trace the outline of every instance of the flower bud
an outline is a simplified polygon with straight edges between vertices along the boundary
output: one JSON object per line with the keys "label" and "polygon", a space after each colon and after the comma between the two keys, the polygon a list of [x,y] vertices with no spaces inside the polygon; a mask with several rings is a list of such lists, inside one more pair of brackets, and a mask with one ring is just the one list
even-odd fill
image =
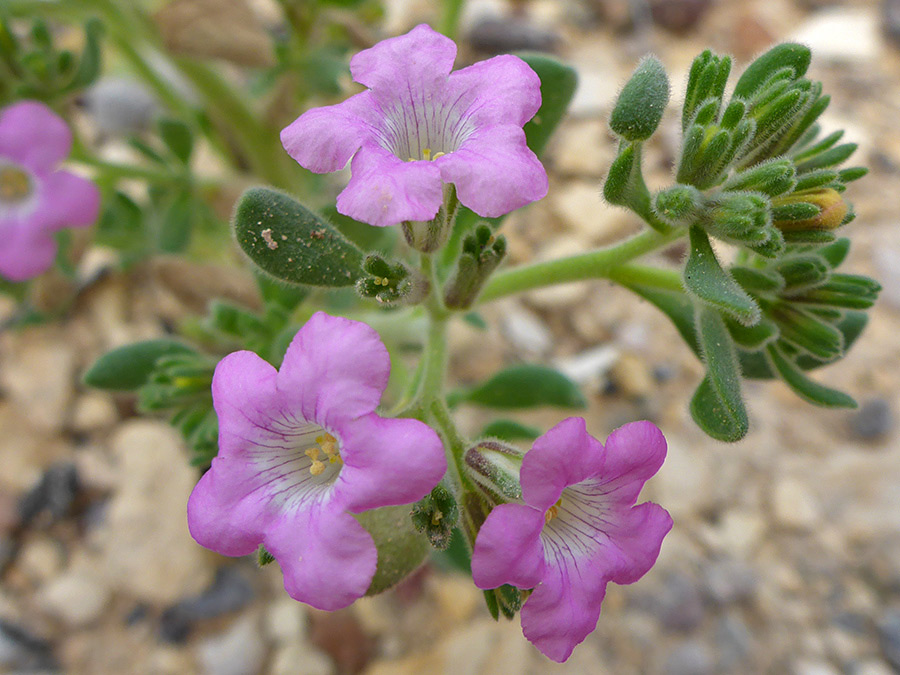
{"label": "flower bud", "polygon": [[519,481],[519,472],[524,451],[497,441],[487,440],[480,442],[467,450],[464,456],[464,469],[468,477],[490,498],[497,504],[521,499],[521,487]]}
{"label": "flower bud", "polygon": [[702,195],[695,187],[688,185],[675,185],[657,193],[654,200],[656,215],[663,221],[671,225],[685,225],[694,221],[702,205]]}
{"label": "flower bud", "polygon": [[439,483],[430,494],[412,507],[412,522],[417,531],[424,534],[435,549],[444,550],[449,546],[459,515],[459,511],[457,503],[451,492]]}
{"label": "flower bud", "polygon": [[373,298],[385,306],[406,305],[414,305],[419,303],[426,297],[429,287],[429,282],[418,272],[407,267],[401,263],[390,263],[377,254],[369,254],[363,262],[363,270],[368,276],[361,277],[356,283],[356,290],[363,297]]}
{"label": "flower bud", "polygon": [[[826,231],[835,229],[844,224],[850,207],[840,194],[834,188],[820,188],[790,194],[773,200],[773,207],[778,210],[773,212],[774,225],[782,231],[813,230]],[[802,207],[796,206],[801,204],[818,210],[801,211]],[[798,211],[794,212],[781,207],[792,207]]]}

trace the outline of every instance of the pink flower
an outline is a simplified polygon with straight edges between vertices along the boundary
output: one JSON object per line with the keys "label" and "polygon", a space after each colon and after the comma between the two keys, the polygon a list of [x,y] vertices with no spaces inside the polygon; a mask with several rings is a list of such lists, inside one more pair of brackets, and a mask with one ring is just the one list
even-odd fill
{"label": "pink flower", "polygon": [[100,197],[97,187],[90,181],[55,167],[69,154],[72,143],[71,133],[65,122],[44,104],[33,101],[23,101],[0,110],[0,242],[0,275],[14,281],[26,280],[43,272],[53,264],[57,247],[52,234],[66,227],[81,227],[91,225],[98,216]]}
{"label": "pink flower", "polygon": [[428,493],[445,474],[446,462],[440,439],[432,429],[415,419],[385,419],[374,413],[389,378],[390,359],[375,330],[361,323],[316,313],[294,337],[279,371],[248,350],[230,354],[217,365],[211,389],[219,422],[219,453],[192,493],[187,505],[190,534],[202,545],[229,557],[250,554],[262,543],[282,567],[285,587],[291,597],[327,611],[345,607],[366,593],[376,569],[376,548],[370,535],[350,514],[386,506],[414,502]]}
{"label": "pink flower", "polygon": [[523,589],[535,588],[520,611],[524,636],[549,658],[562,663],[596,626],[608,581],[625,584],[639,580],[656,562],[663,538],[672,529],[672,519],[662,507],[649,502],[633,505],[646,480],[656,473],[666,456],[666,441],[657,427],[647,421],[628,424],[610,434],[605,447],[587,433],[583,418],[567,418],[538,439],[522,460],[520,476],[523,503],[500,504],[491,511],[476,539],[472,561],[473,580],[480,589],[491,589],[508,583]]}
{"label": "pink flower", "polygon": [[454,183],[460,202],[485,218],[502,215],[545,196],[548,185],[546,172],[526,143],[522,127],[540,109],[540,79],[523,60],[511,55],[498,56],[451,73],[457,50],[454,42],[422,24],[403,36],[387,39],[353,57],[350,65],[353,78],[370,89],[336,105],[309,110],[282,131],[281,138],[286,151],[305,168],[318,173],[340,171],[352,157],[350,182],[336,202],[339,212],[376,226],[395,225],[405,221],[428,221],[435,217],[443,200],[442,183]]}

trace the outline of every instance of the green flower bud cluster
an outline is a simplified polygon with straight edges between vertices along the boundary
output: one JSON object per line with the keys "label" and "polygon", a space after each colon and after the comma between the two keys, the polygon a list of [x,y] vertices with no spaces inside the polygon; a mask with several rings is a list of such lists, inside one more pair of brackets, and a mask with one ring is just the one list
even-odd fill
{"label": "green flower bud cluster", "polygon": [[10,18],[0,9],[0,63],[4,63],[11,76],[0,79],[0,105],[6,102],[22,99],[36,99],[51,103],[63,97],[80,91],[91,85],[99,76],[101,68],[101,50],[100,41],[103,31],[102,23],[96,19],[87,20],[84,27],[84,46],[79,56],[68,49],[58,49],[54,46],[52,33],[46,21],[40,18],[34,19],[29,35],[24,39],[17,36],[12,29]]}
{"label": "green flower bud cluster", "polygon": [[429,284],[420,273],[414,271],[402,263],[398,262],[391,263],[378,254],[371,254],[366,256],[362,268],[366,276],[361,277],[356,283],[356,290],[362,297],[373,298],[384,306],[409,305],[418,304],[428,294]]}
{"label": "green flower bud cluster", "polygon": [[218,422],[212,405],[211,386],[216,360],[193,351],[161,357],[157,360],[147,382],[138,389],[139,408],[143,411],[167,411],[171,414],[170,423],[180,431],[193,452],[192,462],[196,464],[206,464],[217,454]]}
{"label": "green flower bud cluster", "polygon": [[412,524],[418,532],[425,534],[432,546],[439,550],[444,550],[449,547],[455,527],[459,518],[459,511],[457,503],[452,493],[444,485],[438,484],[430,494],[412,507]]}
{"label": "green flower bud cluster", "polygon": [[[642,143],[649,138],[660,118],[637,115],[641,99],[655,106],[666,99],[659,84],[662,78],[645,60],[625,87],[612,114],[611,128],[622,138],[603,190],[607,201],[630,208],[661,233],[686,230],[690,245],[681,276],[684,294],[630,285],[670,316],[708,370],[690,405],[695,420],[708,434],[723,440],[738,440],[749,428],[741,391],[742,377],[781,378],[803,399],[827,406],[855,406],[851,398],[807,379],[803,371],[840,359],[865,324],[865,310],[873,303],[880,288],[872,279],[836,272],[850,243],[836,238],[836,230],[854,219],[853,207],[843,198],[848,183],[867,174],[863,167],[840,168],[858,146],[840,142],[843,131],[823,136],[817,121],[830,102],[819,83],[805,78],[812,57],[807,47],[789,43],[776,46],[749,65],[726,98],[732,59],[706,50],[695,59],[689,74],[681,121],[683,144],[675,169],[675,183],[650,196],[640,170]],[[738,248],[735,265],[723,263],[710,238]]]}
{"label": "green flower bud cluster", "polygon": [[444,300],[447,307],[454,309],[463,309],[471,306],[477,298],[478,294],[486,281],[502,261],[506,254],[506,238],[502,235],[495,235],[489,226],[483,224],[478,226],[464,238],[461,252],[452,275],[445,288]]}

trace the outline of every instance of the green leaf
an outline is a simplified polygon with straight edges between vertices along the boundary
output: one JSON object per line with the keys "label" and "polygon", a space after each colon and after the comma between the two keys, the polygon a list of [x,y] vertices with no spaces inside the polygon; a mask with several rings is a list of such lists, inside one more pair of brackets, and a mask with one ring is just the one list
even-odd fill
{"label": "green leaf", "polygon": [[83,377],[83,382],[87,385],[98,389],[117,390],[134,390],[145,384],[154,370],[156,362],[162,357],[183,354],[196,354],[195,350],[183,343],[170,339],[156,339],[136,343],[118,348],[103,355],[90,367]]}
{"label": "green leaf", "polygon": [[548,55],[535,53],[522,53],[518,54],[537,74],[541,81],[541,106],[533,118],[524,127],[528,146],[536,155],[540,157],[549,139],[563,118],[574,95],[577,85],[577,72],[571,67]]}
{"label": "green leaf", "polygon": [[701,228],[694,226],[690,228],[691,251],[683,273],[685,288],[703,302],[719,310],[727,313],[745,325],[755,324],[760,319],[760,310],[756,303],[726,271],[719,265],[708,238]]}
{"label": "green leaf", "polygon": [[801,370],[781,353],[777,346],[772,345],[765,350],[770,364],[778,373],[787,385],[799,396],[810,403],[824,407],[841,408],[856,408],[857,404],[853,398],[843,393],[820,384],[806,377]]}
{"label": "green leaf", "polygon": [[79,63],[68,88],[74,91],[84,88],[94,82],[100,73],[102,66],[102,56],[100,40],[103,34],[103,24],[99,19],[91,18],[85,23],[85,44],[80,56]]}
{"label": "green leaf", "polygon": [[463,401],[473,404],[498,409],[521,409],[546,405],[567,408],[582,408],[586,406],[586,400],[576,384],[556,370],[542,365],[525,364],[511,367],[498,373],[483,383],[452,397],[459,401]]}
{"label": "green leaf", "polygon": [[280,280],[304,285],[334,287],[351,286],[361,275],[362,252],[349,242],[328,223],[295,200],[280,192],[266,188],[251,188],[242,196],[235,210],[234,223],[235,236],[240,246],[250,259],[264,271]]}
{"label": "green leaf", "polygon": [[513,441],[522,439],[527,440],[534,440],[542,434],[542,431],[538,428],[523,424],[513,420],[500,419],[492,422],[485,426],[482,430],[480,436],[496,438],[507,441]]}
{"label": "green leaf", "polygon": [[726,324],[731,335],[735,342],[742,348],[752,350],[757,350],[778,337],[779,333],[778,327],[775,323],[764,318],[757,324],[749,327],[744,326],[729,318],[726,318]]}
{"label": "green leaf", "polygon": [[697,334],[707,367],[707,374],[692,398],[690,408],[693,419],[707,434],[719,440],[731,442],[741,439],[747,432],[749,424],[741,393],[741,371],[733,341],[721,316],[711,308],[700,306],[697,311]]}
{"label": "green leaf", "polygon": [[610,117],[610,127],[614,133],[629,141],[642,141],[648,139],[656,130],[660,122],[669,98],[669,82],[664,66],[656,57],[649,55],[642,60],[620,93]]}
{"label": "green leaf", "polygon": [[165,211],[159,226],[158,237],[158,246],[161,251],[167,253],[179,253],[184,251],[189,244],[193,227],[195,202],[190,190],[180,190],[174,197]]}
{"label": "green leaf", "polygon": [[744,72],[737,82],[733,94],[735,98],[749,99],[766,80],[776,71],[787,66],[793,69],[795,78],[800,78],[806,73],[811,61],[811,53],[808,47],[795,43],[783,43],[774,47],[753,61]]}
{"label": "green leaf", "polygon": [[165,117],[158,120],[158,128],[161,139],[169,150],[184,164],[188,164],[193,150],[193,135],[189,126],[178,119]]}
{"label": "green leaf", "polygon": [[628,204],[628,197],[632,181],[632,176],[635,164],[638,159],[636,145],[629,144],[622,148],[610,166],[603,188],[603,196],[610,204],[623,206]]}

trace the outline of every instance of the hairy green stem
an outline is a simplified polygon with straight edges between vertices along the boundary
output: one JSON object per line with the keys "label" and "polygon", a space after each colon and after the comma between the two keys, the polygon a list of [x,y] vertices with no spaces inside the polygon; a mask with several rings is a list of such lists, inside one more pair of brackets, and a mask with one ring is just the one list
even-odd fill
{"label": "hairy green stem", "polygon": [[663,290],[684,292],[681,275],[678,270],[627,264],[612,268],[605,277],[626,287],[633,285],[649,286]]}
{"label": "hairy green stem", "polygon": [[549,261],[525,265],[501,272],[489,281],[478,300],[483,303],[517,293],[548,286],[591,279],[609,278],[611,270],[633,259],[671,243],[682,237],[685,233],[681,228],[664,234],[652,230],[648,230],[616,245],[606,248]]}

